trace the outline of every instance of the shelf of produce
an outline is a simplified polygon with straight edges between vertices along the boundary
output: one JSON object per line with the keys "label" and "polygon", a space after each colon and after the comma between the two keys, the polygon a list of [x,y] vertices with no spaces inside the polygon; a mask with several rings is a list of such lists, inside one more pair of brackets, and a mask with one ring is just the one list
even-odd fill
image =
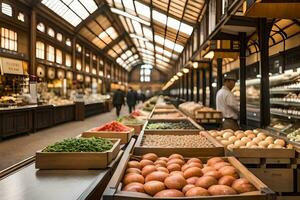
{"label": "shelf of produce", "polygon": [[[146,132],[142,132],[138,138],[135,145],[134,152],[135,155],[142,155],[148,153],[154,153],[158,154],[162,156],[166,156],[170,155],[170,152],[180,154],[186,157],[195,157],[224,156],[224,148],[222,144],[221,144],[215,139],[207,133],[190,133],[182,131],[183,132],[175,132],[171,135],[167,133],[162,132],[158,134]],[[192,137],[195,143],[197,137],[204,140],[205,142],[202,147],[193,147],[193,145],[186,144],[186,147],[181,147],[177,145],[171,147],[172,145],[170,141],[172,136],[181,138],[182,141],[185,137]],[[158,141],[155,142],[158,143],[154,146],[145,146],[144,143],[146,136],[152,136],[156,137],[165,138],[164,144],[168,143],[168,147],[159,146]],[[204,146],[208,143],[211,146]],[[196,144],[200,144],[199,140]],[[187,141],[183,141],[185,144]]]}
{"label": "shelf of produce", "polygon": [[289,119],[295,119],[299,120],[300,118],[300,116],[293,115],[283,114],[284,113],[271,112],[273,111],[269,112],[273,115],[284,117],[285,117]]}
{"label": "shelf of produce", "polygon": [[300,107],[300,102],[296,102],[282,101],[276,101],[278,100],[275,101],[271,100],[270,103],[274,105],[280,105],[289,106]]}
{"label": "shelf of produce", "polygon": [[[139,200],[143,199],[147,200],[158,199],[144,193],[129,192],[125,191],[121,191],[121,189],[124,185],[123,186],[122,180],[124,176],[127,169],[128,163],[131,159],[138,161],[142,158],[139,156],[132,155],[128,145],[128,149],[125,152],[117,168],[108,185],[103,194],[103,200],[126,200],[130,199],[135,200],[133,199]],[[251,199],[260,200],[275,199],[275,194],[262,182],[249,171],[237,160],[233,157],[225,157],[224,160],[228,162],[236,169],[239,176],[244,178],[248,180],[253,185],[256,190],[247,194],[225,195],[219,196],[202,196],[198,199],[207,200],[211,200],[223,198],[227,200],[247,200]],[[182,198],[170,197],[165,197],[162,199],[195,199],[195,197],[183,197],[179,196]],[[207,162],[208,158],[204,158],[200,157],[199,159],[203,162]],[[131,142],[130,145],[133,149],[134,142]]]}
{"label": "shelf of produce", "polygon": [[281,89],[272,89],[270,90],[270,94],[287,94],[291,92],[299,92],[300,90],[300,88],[293,88],[287,89],[289,88],[285,88]]}
{"label": "shelf of produce", "polygon": [[109,167],[103,170],[36,170],[34,161],[26,164],[20,167],[4,177],[0,181],[0,187],[1,199],[11,199],[34,200],[51,200],[55,199],[76,200],[83,200],[100,199],[104,189],[109,181],[111,176],[123,154],[123,151],[120,151],[117,157],[109,166]]}

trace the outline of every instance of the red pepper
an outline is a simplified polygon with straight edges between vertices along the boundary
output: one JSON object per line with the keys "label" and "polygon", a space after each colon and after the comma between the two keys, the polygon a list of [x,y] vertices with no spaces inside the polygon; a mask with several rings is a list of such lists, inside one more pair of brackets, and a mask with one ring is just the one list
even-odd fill
{"label": "red pepper", "polygon": [[118,122],[114,121],[113,122],[107,123],[99,127],[92,129],[95,131],[113,131],[122,132],[126,132],[131,130],[131,128],[124,125]]}

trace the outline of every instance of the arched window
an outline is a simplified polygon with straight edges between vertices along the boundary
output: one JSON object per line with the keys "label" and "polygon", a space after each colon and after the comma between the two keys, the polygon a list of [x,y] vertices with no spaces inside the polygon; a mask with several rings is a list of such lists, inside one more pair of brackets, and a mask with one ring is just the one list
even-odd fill
{"label": "arched window", "polygon": [[53,29],[52,28],[48,28],[47,30],[47,34],[52,37],[55,37],[55,33]]}
{"label": "arched window", "polygon": [[6,3],[2,3],[1,5],[1,9],[2,13],[8,16],[12,17],[12,9],[11,5],[10,5]]}
{"label": "arched window", "polygon": [[19,21],[25,22],[25,15],[21,12],[19,12],[18,15],[18,17],[17,17]]}
{"label": "arched window", "polygon": [[57,33],[56,38],[57,40],[61,42],[63,38],[62,34],[61,33]]}
{"label": "arched window", "polygon": [[71,46],[71,41],[68,37],[66,40],[66,44],[67,46]]}
{"label": "arched window", "polygon": [[43,42],[39,41],[37,41],[36,44],[36,58],[43,59],[45,59],[45,44]]}
{"label": "arched window", "polygon": [[45,32],[45,25],[44,24],[40,22],[39,24],[38,22],[37,29],[38,30],[41,32]]}

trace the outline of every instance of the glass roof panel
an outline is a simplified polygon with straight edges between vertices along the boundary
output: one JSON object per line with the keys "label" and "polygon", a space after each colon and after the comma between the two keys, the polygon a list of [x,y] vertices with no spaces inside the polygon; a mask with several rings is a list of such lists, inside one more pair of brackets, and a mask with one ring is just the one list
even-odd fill
{"label": "glass roof panel", "polygon": [[76,26],[85,19],[97,9],[98,7],[94,0],[42,0],[42,3],[54,12],[60,16],[72,25]]}

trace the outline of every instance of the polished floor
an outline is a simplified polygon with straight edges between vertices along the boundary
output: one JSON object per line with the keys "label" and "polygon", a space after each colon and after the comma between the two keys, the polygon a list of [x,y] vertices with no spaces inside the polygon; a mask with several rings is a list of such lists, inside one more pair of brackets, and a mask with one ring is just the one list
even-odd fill
{"label": "polished floor", "polygon": [[[22,135],[17,137],[4,140],[0,142],[0,171],[29,157],[34,155],[36,151],[41,149],[46,146],[62,139],[79,135],[82,132],[91,128],[116,119],[115,108],[111,112],[105,113],[91,117],[87,118],[83,121],[70,122],[47,129],[39,131],[35,133],[26,135]],[[128,108],[124,106],[121,111],[121,115],[128,114]]]}

